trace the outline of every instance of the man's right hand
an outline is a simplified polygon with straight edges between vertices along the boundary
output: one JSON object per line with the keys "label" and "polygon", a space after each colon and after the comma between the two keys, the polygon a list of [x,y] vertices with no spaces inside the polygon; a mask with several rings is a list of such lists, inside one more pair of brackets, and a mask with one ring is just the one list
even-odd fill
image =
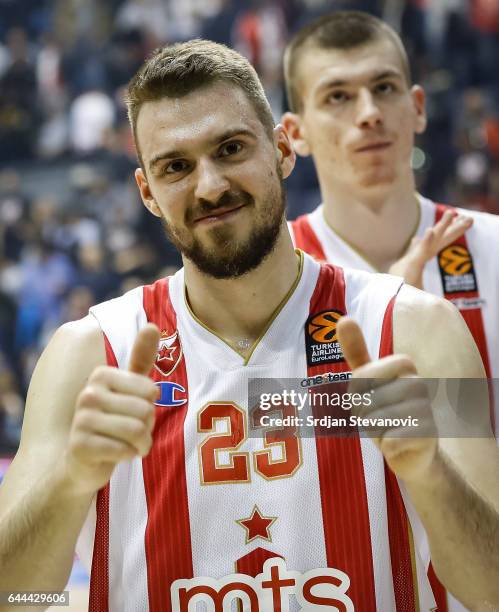
{"label": "man's right hand", "polygon": [[148,454],[152,444],[152,432],[154,424],[154,402],[157,396],[157,387],[148,376],[155,360],[160,336],[157,326],[149,324],[139,331],[133,347],[128,370],[99,365],[92,373],[87,383],[78,396],[68,442],[61,466],[63,474],[77,493],[94,493],[108,482],[117,463],[124,460],[129,460],[138,455],[143,457]]}
{"label": "man's right hand", "polygon": [[403,277],[407,284],[423,289],[423,274],[425,265],[443,249],[452,243],[466,232],[473,225],[473,218],[447,210],[439,221],[432,227],[427,229],[422,239],[414,236],[405,254],[389,268],[389,273]]}

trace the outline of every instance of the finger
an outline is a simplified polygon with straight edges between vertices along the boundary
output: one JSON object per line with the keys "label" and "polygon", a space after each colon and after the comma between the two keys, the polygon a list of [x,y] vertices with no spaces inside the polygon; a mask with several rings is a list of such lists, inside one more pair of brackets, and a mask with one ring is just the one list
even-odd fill
{"label": "finger", "polygon": [[82,462],[87,462],[91,464],[108,463],[115,464],[120,461],[132,459],[138,455],[137,449],[125,442],[97,434],[88,435],[82,432],[79,436],[75,436],[72,442],[73,453],[76,459]]}
{"label": "finger", "polygon": [[349,386],[349,391],[360,393],[374,389],[387,384],[387,380],[391,380],[401,377],[409,377],[417,375],[417,370],[411,358],[406,355],[397,354],[386,357],[360,367],[353,373]]}
{"label": "finger", "polygon": [[143,456],[149,451],[152,441],[150,429],[147,423],[140,419],[117,414],[111,414],[84,409],[79,411],[75,417],[77,426],[80,432],[88,432],[89,436],[98,435],[103,436],[116,441],[127,444],[136,449],[136,453]]}
{"label": "finger", "polygon": [[433,245],[436,240],[436,235],[435,228],[426,228],[424,235],[419,244],[415,249],[415,259],[419,261],[424,264],[433,256]]}
{"label": "finger", "polygon": [[338,321],[337,328],[337,336],[341,346],[344,357],[352,370],[354,370],[370,362],[370,358],[362,332],[358,324],[352,319],[348,317],[343,317]]}
{"label": "finger", "polygon": [[[150,398],[145,398],[103,390],[100,397],[99,409],[107,413],[132,417],[146,421],[152,416],[154,416],[154,405]],[[93,408],[93,406],[86,406],[83,402],[82,407],[86,407]]]}
{"label": "finger", "polygon": [[382,438],[387,437],[431,437],[436,435],[436,426],[427,402],[424,398],[419,397],[404,400],[398,404],[385,407],[368,412],[362,412],[354,411],[357,418],[356,422],[360,433],[370,437]]}
{"label": "finger", "polygon": [[452,224],[453,220],[457,215],[452,211],[445,211],[445,212],[439,222],[434,225],[433,228],[436,236],[439,238],[443,235],[446,229]]}
{"label": "finger", "polygon": [[158,328],[153,324],[147,323],[139,332],[135,340],[129,364],[129,371],[147,376],[153,366],[157,353],[160,336]]}
{"label": "finger", "polygon": [[96,391],[101,391],[104,389],[108,389],[114,392],[143,398],[149,401],[154,401],[157,396],[157,386],[154,382],[143,375],[132,372],[111,367],[103,366],[96,369],[89,380],[89,384],[86,390],[90,395]]}
{"label": "finger", "polygon": [[411,399],[415,399],[428,398],[429,394],[425,381],[417,377],[411,376],[407,378],[397,378],[375,388],[371,395],[371,405],[364,412],[377,410],[388,409],[393,406],[398,406]]}
{"label": "finger", "polygon": [[466,217],[462,216],[454,221],[454,223],[450,226],[447,229],[441,238],[439,246],[439,250],[440,250],[451,244],[458,238],[462,236],[473,224],[473,219]]}

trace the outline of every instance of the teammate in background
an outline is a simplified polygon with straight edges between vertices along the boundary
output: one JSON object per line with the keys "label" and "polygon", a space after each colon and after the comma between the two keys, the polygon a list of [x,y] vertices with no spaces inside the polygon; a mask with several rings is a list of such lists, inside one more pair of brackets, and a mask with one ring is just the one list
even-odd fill
{"label": "teammate in background", "polygon": [[[410,163],[415,134],[423,132],[426,126],[424,89],[411,83],[408,58],[400,38],[387,24],[368,14],[354,11],[333,13],[308,24],[289,43],[285,56],[285,76],[291,112],[284,114],[283,123],[298,154],[313,156],[324,201],[315,211],[292,222],[291,229],[295,245],[319,258],[338,265],[370,271],[386,271],[403,276],[407,282],[453,301],[461,312],[478,346],[488,376],[499,377],[499,219],[489,214],[455,210],[435,203],[416,193],[414,176]],[[439,594],[439,609],[443,608],[444,595]],[[498,417],[491,411],[492,426]]]}
{"label": "teammate in background", "polygon": [[397,34],[387,24],[366,13],[339,11],[311,22],[294,36],[285,52],[285,77],[291,112],[284,114],[283,121],[296,152],[304,156],[313,155],[324,202],[314,212],[300,217],[291,224],[294,243],[323,261],[369,271],[387,271],[404,276],[406,281],[452,301],[459,308],[479,348],[488,375],[498,378],[499,369],[499,218],[489,214],[451,208],[437,204],[416,193],[414,176],[410,164],[415,136],[426,128],[425,95],[420,85],[412,85],[406,52]]}
{"label": "teammate in background", "polygon": [[[439,441],[425,385],[415,376],[479,377],[484,375],[475,344],[457,311],[450,303],[403,285],[397,277],[342,270],[295,251],[286,225],[283,181],[294,168],[294,153],[284,129],[275,123],[255,70],[239,54],[215,43],[194,41],[160,49],[141,69],[130,84],[128,106],[140,163],[135,175],[144,205],[162,222],[168,236],[183,254],[184,268],[175,275],[92,308],[88,317],[61,327],[40,359],[30,386],[20,448],[0,489],[0,591],[24,589],[62,589],[67,581],[78,536],[78,551],[91,567],[90,611],[185,610],[202,599],[219,609],[237,591],[252,609],[284,611],[292,593],[292,609],[330,606],[350,611],[432,610],[435,603],[424,570],[429,552],[422,524],[427,532],[434,564],[448,588],[468,606],[499,603],[497,580],[498,542],[490,535],[497,531],[499,498],[495,476],[476,466],[497,464],[497,451],[493,438]],[[353,369],[357,390],[367,392],[365,378],[375,378],[376,414],[417,414],[424,437],[404,437],[388,427],[379,438],[300,437],[292,431],[249,435],[257,425],[248,411],[247,386],[249,378],[307,378],[328,372],[345,373]]]}

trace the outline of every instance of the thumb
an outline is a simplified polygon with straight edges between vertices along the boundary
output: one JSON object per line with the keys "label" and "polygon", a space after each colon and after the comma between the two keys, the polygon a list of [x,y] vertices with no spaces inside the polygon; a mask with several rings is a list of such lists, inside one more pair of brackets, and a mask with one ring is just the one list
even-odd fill
{"label": "thumb", "polygon": [[160,336],[159,330],[156,325],[148,323],[139,331],[134,343],[128,367],[129,371],[147,376],[151,369],[156,358]]}
{"label": "thumb", "polygon": [[357,323],[352,319],[348,317],[343,317],[338,321],[337,328],[337,336],[341,346],[343,354],[345,358],[352,370],[364,365],[371,361],[361,329]]}

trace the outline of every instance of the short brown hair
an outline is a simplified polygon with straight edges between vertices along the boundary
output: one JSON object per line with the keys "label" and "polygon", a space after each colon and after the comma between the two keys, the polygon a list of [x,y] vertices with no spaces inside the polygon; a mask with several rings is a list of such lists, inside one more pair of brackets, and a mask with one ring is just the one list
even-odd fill
{"label": "short brown hair", "polygon": [[128,85],[126,100],[129,118],[140,163],[143,167],[136,131],[138,115],[143,104],[163,98],[182,97],[197,89],[220,81],[232,84],[242,89],[250,101],[268,136],[272,138],[274,123],[273,115],[262,85],[255,70],[245,57],[224,45],[209,41],[197,39],[157,49],[133,77]]}
{"label": "short brown hair", "polygon": [[400,54],[404,75],[409,86],[411,82],[409,63],[405,49],[399,36],[388,24],[370,14],[359,11],[337,11],[316,19],[299,30],[291,40],[286,49],[284,57],[284,69],[287,95],[290,108],[293,112],[300,112],[302,108],[302,100],[298,83],[297,66],[301,53],[306,49],[316,48],[323,49],[349,49],[382,39],[387,39],[392,41]]}

